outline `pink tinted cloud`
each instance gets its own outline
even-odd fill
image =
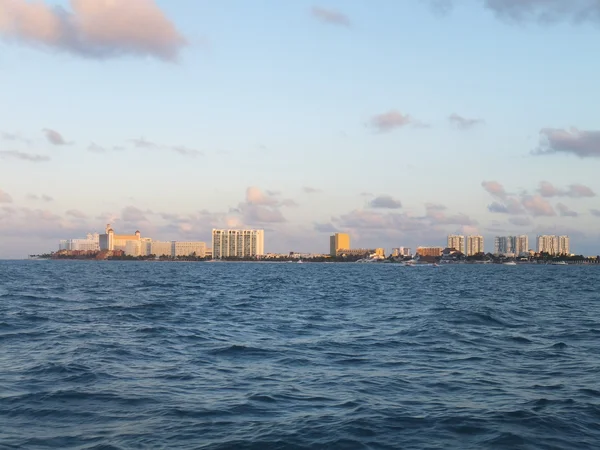
[[[146,55],[172,61],[176,59],[186,40],[156,4],[153,0],[70,0],[70,10],[50,6],[44,2],[30,2],[26,0],[0,0],[0,36],[31,44],[39,44],[85,56],[101,58],[126,54]]]
[[[531,215],[536,216],[556,216],[556,212],[550,203],[543,198],[539,195],[525,195],[522,199],[522,205]]]
[[[404,127],[409,125],[418,126],[424,126],[420,122],[416,120],[408,114],[404,114],[396,110],[391,110],[382,114],[374,115],[370,120],[370,126],[380,132],[389,132],[395,129]]]
[[[501,199],[506,199],[507,194],[503,185],[496,181],[483,181],[481,184],[486,191],[492,195]]]

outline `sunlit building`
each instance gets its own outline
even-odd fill
[[[350,241],[350,236],[346,233],[336,233],[330,236],[330,254],[333,258],[337,255],[340,250],[348,250],[351,248]]]
[[[172,257],[172,241],[152,241],[150,244],[150,251],[149,255],[153,255],[156,257]]]
[[[173,257],[190,256],[195,255],[193,256],[204,258],[206,254],[206,242],[190,242],[172,241],[172,251],[171,253]]]
[[[460,235],[449,235],[447,239],[447,248],[455,249],[456,250],[464,253],[465,251],[465,240],[464,236]]]
[[[420,256],[429,256],[438,257],[442,255],[444,249],[441,247],[418,247],[416,253]]]
[[[570,240],[569,236],[543,235],[539,235],[537,238],[537,253],[547,253],[551,255],[570,254]]]
[[[466,251],[466,255],[469,256],[475,255],[480,253],[484,253],[484,240],[483,236],[477,235],[469,236],[467,238]]]
[[[264,255],[264,230],[226,230],[212,229],[212,257],[215,259],[220,259],[228,257],[235,257],[239,258],[260,256]]]
[[[111,227],[108,223],[105,230],[105,233],[99,236],[99,244],[101,250],[110,250],[108,251],[120,250],[126,252],[127,242],[130,241],[141,241],[141,235],[140,231],[136,231],[133,235],[116,235]]]
[[[59,243],[59,250],[78,251],[100,251],[100,235],[97,233],[92,234],[88,233],[86,239],[73,239],[61,240]]]
[[[392,249],[392,256],[395,257],[408,257],[412,256],[412,253],[411,248],[407,247],[398,247],[400,248],[396,248]]]

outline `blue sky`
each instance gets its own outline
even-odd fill
[[[90,231],[100,231],[109,220],[118,232],[138,229],[151,238],[210,240],[210,229],[243,226],[266,229],[266,251],[327,251],[329,233],[336,230],[351,232],[354,247],[444,245],[447,233],[483,234],[489,251],[495,235],[541,233],[570,234],[574,252],[592,254],[600,253],[600,182],[596,176],[600,151],[597,78],[600,62],[595,56],[600,36],[600,6],[591,0],[574,0],[568,3],[543,0],[391,1],[234,1],[226,4],[204,1],[99,0],[45,1],[35,11],[26,0],[0,0],[0,93],[0,257],[16,257],[55,249],[59,238],[79,237]]]

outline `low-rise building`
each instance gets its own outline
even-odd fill
[[[192,256],[203,258],[206,256],[206,242],[192,242],[172,241],[172,250],[171,254],[173,257]]]
[[[442,255],[444,248],[440,247],[423,247],[423,246],[417,248],[417,252],[416,253],[420,256],[427,256],[438,257]]]

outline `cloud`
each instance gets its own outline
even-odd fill
[[[590,209],[590,212],[593,216],[600,217],[600,210],[598,209]]]
[[[322,192],[320,189],[308,186],[304,186],[302,189],[304,193],[310,194],[315,193],[320,193]]]
[[[259,188],[254,186],[249,186],[246,191],[246,203],[253,205],[260,205],[275,206],[279,204],[278,199],[274,196],[263,193]]]
[[[245,223],[253,224],[276,223],[286,222],[285,218],[279,209],[262,206],[254,204],[241,204],[239,208],[241,214]]]
[[[26,153],[18,151],[0,151],[0,159],[16,159],[25,161],[36,162],[46,162],[51,160],[49,156],[34,154]]]
[[[329,222],[330,223],[315,223],[314,226],[315,231],[322,233],[334,233],[338,231],[338,230],[334,225]]]
[[[141,222],[146,222],[147,220],[144,212],[138,208],[134,206],[126,206],[121,213],[121,219],[126,222],[134,223]]]
[[[520,21],[533,20],[542,23],[551,23],[566,20],[575,22],[592,21],[598,21],[600,18],[600,3],[596,0],[483,0],[486,7],[494,12],[500,17],[520,22]]]
[[[574,198],[595,197],[596,195],[592,189],[586,186],[579,184],[574,184],[570,185],[567,189],[559,189],[550,183],[546,181],[542,181],[539,185],[538,192],[541,196],[548,198],[557,197],[569,197]]]
[[[168,61],[176,60],[181,49],[187,44],[186,40],[178,31],[153,0],[129,0],[125,1],[105,0],[70,0],[70,10],[58,7],[52,7],[41,1],[32,2],[25,0],[0,0],[0,9],[4,15],[0,18],[0,35],[16,42],[33,45],[40,45],[90,58],[105,58],[118,56],[123,54],[154,57]]]
[[[80,211],[75,209],[71,209],[67,211],[66,211],[65,215],[73,217],[77,219],[87,219],[87,215]]]
[[[105,147],[98,145],[94,143],[91,143],[88,147],[87,149],[89,152],[101,154],[102,153],[106,153],[110,151],[117,152],[123,151],[125,149],[122,147],[118,146],[114,146],[110,148]]]
[[[16,133],[10,133],[2,132],[1,134],[0,132],[0,137],[4,140],[19,142],[25,143],[26,144],[30,144],[31,142],[29,139],[25,138],[20,135]]]
[[[426,210],[426,214],[425,218],[429,219],[430,223],[433,225],[452,225],[473,226],[479,223],[475,220],[462,213],[451,215],[447,215],[445,206],[437,204],[427,203],[425,206]]]
[[[424,125],[407,114],[403,114],[396,110],[390,110],[390,111],[373,116],[370,120],[369,125],[376,130],[380,132],[389,132],[409,125],[418,126],[422,126]]]
[[[480,119],[471,119],[463,117],[453,112],[448,118],[449,122],[458,129],[465,130],[472,128],[477,125],[483,123],[484,121]]]
[[[53,197],[49,196],[50,195],[43,194],[40,196],[33,194],[28,194],[27,197],[27,199],[35,201],[51,202],[54,200]]]
[[[496,181],[483,181],[481,184],[486,191],[492,195],[501,199],[504,199],[508,196],[502,184]]]
[[[144,138],[138,138],[130,140],[136,148],[141,148],[157,150],[165,150],[174,152],[184,156],[194,157],[204,155],[201,151],[183,146],[179,145],[166,145],[160,144],[147,140]]]
[[[402,206],[401,202],[392,198],[391,196],[387,195],[382,195],[376,197],[368,203],[371,208],[394,209],[400,209]]]
[[[524,195],[522,199],[522,203],[523,207],[527,210],[527,212],[534,216],[556,216],[556,212],[552,206],[545,199],[539,195]]]
[[[512,224],[518,226],[529,226],[533,223],[529,217],[518,216],[516,217],[511,217],[507,220]]]
[[[58,146],[70,145],[71,143],[66,141],[62,135],[58,132],[55,130],[46,128],[42,130],[44,133],[48,141],[52,144]]]
[[[577,217],[579,214],[577,212],[570,210],[570,208],[566,205],[562,203],[557,203],[556,207],[559,212],[560,217]]]
[[[373,196],[373,194],[369,192],[362,192],[359,194],[360,196],[369,197]]]
[[[581,158],[596,157],[600,157],[600,131],[595,130],[591,131],[578,130],[577,128],[572,128],[568,130],[562,129],[557,129],[547,128],[540,131],[540,143],[537,149],[533,150],[531,154],[538,155],[546,155],[560,153],[571,154]]]
[[[12,198],[8,193],[0,189],[0,203],[12,203],[13,199]]]
[[[350,27],[351,24],[349,18],[344,14],[336,10],[321,8],[323,7],[314,6],[311,10],[311,15],[316,19],[324,23],[329,24],[341,26]]]

